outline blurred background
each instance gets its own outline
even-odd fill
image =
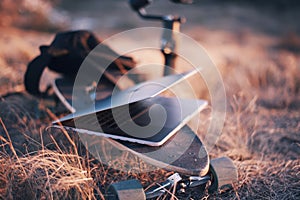
[[[153,0],[147,11],[154,14],[176,14],[187,17],[187,21],[180,30],[202,45],[219,69],[224,82],[227,106],[226,121],[220,137],[214,148],[210,153],[211,158],[227,155],[233,159],[239,170],[239,181],[231,192],[219,194],[214,198],[227,199],[300,199],[299,169],[300,165],[300,26],[300,0],[196,0],[194,5],[173,4],[168,0]],[[23,79],[28,62],[39,55],[39,45],[49,45],[57,32],[66,30],[89,29],[102,39],[129,29],[150,26],[161,27],[160,22],[145,21],[141,19],[131,9],[125,0],[0,0],[0,119],[3,120],[16,148],[27,148],[26,143],[31,136],[39,141],[41,131],[53,121],[53,116],[49,114],[49,110],[40,99],[34,99],[24,92]],[[0,197],[11,198],[11,191],[15,195],[22,195],[31,190],[18,183],[37,185],[45,190],[51,181],[46,180],[44,185],[37,182],[34,172],[31,179],[20,175],[20,179],[7,180],[5,185],[5,178],[12,177],[13,159],[9,161],[6,157],[0,157],[1,172]],[[111,181],[128,179],[127,173],[117,176],[105,172],[104,178],[99,169],[100,184],[102,193]],[[199,97],[210,100],[204,83],[197,82],[199,89]],[[211,121],[209,108],[199,116],[204,127]],[[62,194],[68,190],[63,187],[52,188],[46,194],[46,198],[53,198],[51,191]],[[154,182],[152,177],[164,174],[155,172],[144,179],[148,186]],[[156,59],[158,54],[142,54],[138,60]],[[86,189],[80,189],[80,191],[96,191],[99,180],[93,176],[96,189],[91,188],[89,183]],[[28,112],[33,113],[29,119],[20,116]],[[198,129],[199,135],[205,135],[205,129]],[[112,48],[117,51],[121,44],[117,44]],[[6,132],[0,129],[0,134],[4,137]],[[53,112],[58,114],[57,108],[53,107]],[[199,199],[197,192],[194,199]],[[32,175],[31,165],[28,169]],[[73,194],[75,190],[68,188]],[[191,51],[197,57],[197,52]]]
[[[157,14],[173,14],[186,17],[187,21],[181,28],[182,32],[196,40],[203,45],[216,64],[220,67],[236,62],[257,65],[262,65],[260,58],[268,51],[279,47],[295,53],[300,52],[300,23],[296,20],[300,18],[300,2],[296,0],[245,0],[241,1],[233,0],[195,0],[193,5],[174,4],[168,0],[155,0],[147,8],[148,13]],[[0,25],[1,29],[0,40],[0,67],[4,69],[0,75],[0,94],[17,89],[22,89],[23,73],[29,60],[39,53],[38,46],[50,43],[57,31],[88,29],[94,32],[102,40],[112,35],[129,29],[150,26],[161,27],[161,23],[142,20],[129,6],[127,0],[88,0],[84,1],[78,0],[1,0],[0,5]]]
[[[76,0],[17,0],[15,1],[5,0],[0,1],[0,11],[1,15],[0,22],[1,26],[5,26],[12,25],[21,28],[48,32],[60,30],[73,29],[90,29],[102,33],[125,30],[142,26],[159,26],[159,23],[147,22],[142,21],[130,8],[126,0],[88,0],[84,1]],[[149,13],[160,14],[176,14],[187,17],[188,21],[185,26],[186,30],[196,26],[204,26],[212,29],[237,30],[246,30],[250,29],[275,34],[285,34],[291,32],[299,32],[299,26],[296,22],[299,17],[299,10],[300,2],[296,0],[246,0],[242,1],[232,0],[197,0],[191,5],[174,4],[167,0],[154,0],[152,4],[147,8]]]

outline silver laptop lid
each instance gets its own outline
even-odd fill
[[[162,93],[170,88],[175,85],[183,81],[197,73],[197,70],[193,70],[185,73],[172,75],[163,77],[159,79],[143,82],[136,85],[125,90],[114,93],[109,97],[105,99],[99,101],[98,100],[96,105],[95,106],[96,110],[102,110],[110,108],[124,105],[128,104],[149,98],[154,97]]]

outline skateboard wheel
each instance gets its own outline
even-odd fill
[[[215,159],[211,160],[210,164],[211,184],[209,188],[209,192],[214,192],[218,190],[219,189],[228,189],[232,188],[232,183],[237,181],[238,178],[237,169],[231,159],[227,157],[222,157]]]
[[[111,184],[107,189],[106,200],[146,200],[145,192],[144,191],[142,186],[138,180],[133,179],[133,180],[122,181],[120,182]]]

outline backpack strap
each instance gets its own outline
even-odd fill
[[[49,63],[51,58],[52,57],[48,54],[41,51],[42,53],[38,56],[35,58],[28,64],[26,74],[25,72],[24,80],[25,88],[30,94],[38,96],[44,95],[42,94],[44,93],[39,90],[40,80],[40,79],[44,70]],[[43,48],[42,46],[41,49]]]

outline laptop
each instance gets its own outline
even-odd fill
[[[79,111],[62,118],[58,121],[53,122],[54,126],[61,124],[68,129],[74,130],[80,133],[97,135],[114,139],[138,143],[153,146],[160,146],[163,144],[179,130],[194,116],[206,107],[208,101],[192,99],[184,99],[160,96],[165,91],[188,78],[197,73],[196,70],[187,73],[172,75],[155,80],[143,82],[125,90],[119,92],[103,100],[96,101],[93,108]]]

